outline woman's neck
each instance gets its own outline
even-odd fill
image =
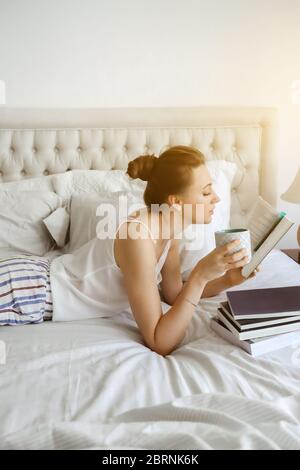
[[[151,231],[153,235],[156,240],[162,240],[169,239],[180,238],[180,234],[189,226],[191,222],[184,220],[183,212],[173,208],[167,207],[162,207],[158,210],[148,208],[147,213],[148,219],[148,223]]]

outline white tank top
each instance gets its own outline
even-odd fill
[[[52,293],[53,311],[52,321],[67,321],[101,317],[110,317],[130,307],[127,292],[124,284],[122,272],[116,263],[113,251],[114,238],[100,239],[96,237],[73,252],[57,257],[50,263],[50,280]],[[168,253],[171,241],[169,239],[156,266],[156,279],[157,285],[162,279],[160,272]],[[142,221],[129,215],[118,224],[117,232],[122,224],[129,220],[143,224],[149,232],[153,241],[154,238],[148,226]]]

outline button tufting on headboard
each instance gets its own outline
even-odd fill
[[[238,169],[238,175],[235,179],[232,191],[232,200],[233,214],[245,215],[246,211],[241,214],[241,200],[243,204],[243,210],[248,211],[256,199],[259,193],[259,176],[261,128],[258,124],[249,126],[189,127],[140,127],[44,129],[0,129],[0,172],[2,182],[11,181],[26,178],[35,177],[42,174],[46,176],[74,169],[88,170],[93,168],[98,170],[119,169],[126,170],[130,160],[142,154],[154,154],[159,156],[163,151],[174,145],[189,145],[199,148],[207,159],[226,160],[236,162]],[[239,224],[243,222],[240,218],[233,218],[233,224]],[[243,149],[242,153],[237,151],[237,147]],[[15,152],[13,158],[10,154]]]

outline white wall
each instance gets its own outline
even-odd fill
[[[291,105],[291,83],[300,78],[300,0],[0,0],[0,78],[6,81],[7,106],[22,107],[187,106],[215,105],[220,106],[274,106],[279,108],[280,130],[280,160],[279,193],[284,192],[289,185],[300,163],[300,106]],[[286,210],[292,219],[300,224],[300,206],[279,201],[279,210]],[[296,247],[296,228],[281,241],[280,247]]]

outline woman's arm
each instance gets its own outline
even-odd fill
[[[225,274],[215,279],[207,282],[204,288],[201,298],[205,298],[215,296],[217,295],[223,291],[233,286],[231,282],[228,278],[226,274]],[[184,283],[186,282],[185,280]]]
[[[210,297],[218,295],[221,292],[225,290],[235,286],[241,284],[246,281],[255,277],[257,272],[261,271],[261,265],[258,265],[257,267],[251,274],[248,278],[244,278],[242,274],[242,267],[227,270],[225,274],[211,281],[207,282],[202,295],[202,298]]]
[[[179,239],[173,239],[166,259],[161,272],[162,278],[161,285],[163,297],[163,300],[170,305],[173,305],[184,284],[182,278],[180,270]],[[211,297],[216,295],[232,286],[231,282],[226,275],[223,275],[218,278],[208,282],[205,286],[201,298]]]
[[[226,275],[223,275],[218,278],[208,282],[207,283],[203,291],[201,298],[205,298],[215,296],[222,292],[223,291],[231,287],[232,287],[232,285]]]
[[[196,305],[199,301],[207,281],[199,275],[199,270],[191,273],[188,280],[182,288],[173,305],[164,315],[162,311],[161,301],[155,275],[155,270],[157,262],[152,240],[147,238],[146,228],[142,239],[122,238],[118,240],[120,248],[118,261],[121,269],[131,308],[135,319],[147,346],[159,354],[164,356],[170,354],[182,340],[195,310],[195,306],[186,299],[188,299]],[[132,223],[128,222],[128,226]]]

